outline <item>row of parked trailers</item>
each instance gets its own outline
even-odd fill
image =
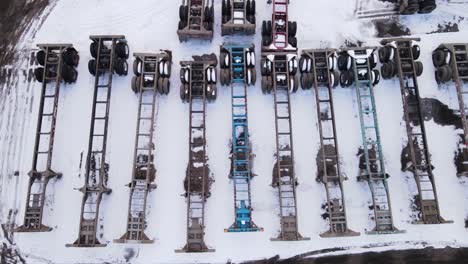
[[[272,20],[262,23],[261,72],[262,92],[273,94],[275,110],[276,160],[272,175],[272,184],[278,191],[280,224],[280,235],[272,240],[289,241],[307,239],[300,234],[298,229],[296,189],[297,181],[295,177],[290,94],[297,91],[299,87],[315,90],[321,148],[317,156],[317,181],[323,183],[326,191],[325,214],[329,222],[329,228],[321,237],[360,235],[348,227],[343,185],[344,177],[341,171],[332,91],[338,84],[355,87],[359,111],[362,139],[360,174],[358,180],[367,181],[373,202],[372,210],[375,227],[369,234],[379,234],[403,232],[394,226],[384,161],[373,88],[379,83],[380,73],[375,68],[380,57],[382,78],[399,78],[409,145],[404,150],[408,164],[404,169],[413,173],[418,191],[416,202],[419,213],[418,223],[429,224],[447,223],[440,213],[421,108],[417,78],[422,72],[422,64],[417,61],[420,51],[416,38],[384,39],[381,48],[373,47],[304,50],[298,55],[295,23],[288,20],[286,0],[275,0],[273,4]],[[249,140],[247,96],[248,87],[256,84],[256,58],[254,44],[228,44],[221,45],[219,59],[214,55],[193,56],[193,60],[180,62],[180,98],[190,104],[189,143],[189,157],[184,184],[187,207],[187,231],[186,244],[179,252],[200,252],[211,251],[204,241],[204,211],[206,199],[210,196],[210,186],[213,181],[206,156],[206,103],[215,100],[217,95],[217,66],[219,62],[221,84],[231,86],[232,116],[231,177],[234,189],[234,222],[225,232],[250,232],[264,230],[253,222],[250,187],[253,155]],[[113,74],[126,75],[128,71],[127,61],[130,51],[124,36],[91,36],[89,71],[95,77],[93,103],[84,185],[80,190],[83,194],[78,236],[75,242],[67,245],[74,247],[93,247],[106,246],[98,240],[99,214],[102,196],[112,191],[107,187],[109,165],[106,161],[106,145]],[[126,230],[116,242],[152,243],[151,239],[145,234],[147,198],[149,191],[155,189],[154,140],[154,123],[156,95],[169,93],[172,61],[170,50],[158,53],[135,53],[131,86],[139,99],[135,145]],[[59,88],[62,81],[71,83],[76,80],[79,55],[71,44],[40,45],[35,58],[41,66],[35,70],[36,79],[43,83],[35,145],[23,225],[17,228],[16,232],[39,232],[52,230],[42,222],[46,187],[50,179],[62,175],[52,170],[51,165]],[[463,83],[468,79],[468,44],[443,44],[433,52],[437,81],[441,83],[455,80],[464,129],[457,158],[462,160],[458,175],[466,175],[465,165],[467,161],[466,140],[466,122]],[[252,15],[252,1],[234,1],[230,4],[234,11],[242,2],[246,14]],[[188,6],[193,7],[194,2],[205,5],[203,0],[188,0]],[[228,13],[223,13],[226,23],[232,20]],[[38,168],[39,158],[44,158],[44,167]],[[223,11],[229,5],[223,0]],[[245,22],[252,23],[252,17]]]

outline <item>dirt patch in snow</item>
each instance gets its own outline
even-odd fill
[[[50,4],[50,0],[2,0],[0,3],[0,32],[3,32],[0,35],[0,65],[6,65],[11,63],[15,57],[15,50],[17,43],[22,35],[28,30],[31,23],[43,13],[46,7]]]
[[[377,31],[377,37],[381,38],[394,37],[404,36],[411,35],[411,33],[410,29],[403,25],[398,22],[398,20],[394,19],[387,19],[383,20],[378,20],[374,21],[374,24]]]
[[[449,247],[438,249],[431,247],[427,247],[423,249],[395,250],[380,252],[370,252],[358,254],[331,256],[315,258],[308,254],[301,255],[287,259],[281,259],[277,256],[272,258],[253,262],[244,262],[251,264],[325,264],[353,264],[368,263],[391,264],[403,264],[407,263],[416,264],[429,264],[434,263],[455,264],[464,263],[463,259],[468,258],[468,248],[451,248]],[[327,252],[320,252],[312,255],[314,255]],[[341,249],[336,249],[332,251],[338,251]]]
[[[438,24],[437,28],[438,29],[429,33],[429,34],[440,33],[455,32],[459,32],[459,25],[458,23],[446,22],[442,24]]]

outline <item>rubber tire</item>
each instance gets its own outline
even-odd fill
[[[451,67],[447,65],[443,65],[443,66],[437,68],[435,73],[436,77],[436,80],[441,83],[445,83],[451,80],[452,78],[453,73]]]
[[[341,71],[347,71],[348,69],[348,58],[350,57],[349,54],[343,54],[338,57],[338,69]]]
[[[375,78],[373,81],[373,86],[375,86],[379,84],[381,77],[380,73],[377,69],[373,69],[375,70],[372,70],[374,74]]]
[[[118,58],[114,63],[113,67],[115,72],[119,75],[122,76],[127,75],[128,71],[128,66],[127,62],[123,59],[122,58]]]
[[[170,90],[170,82],[169,78],[163,78],[162,81],[162,92],[163,90],[162,94],[166,95],[169,94]]]
[[[262,38],[262,45],[265,46],[270,46],[272,43],[272,39],[270,35],[264,35]]]
[[[288,42],[292,47],[297,48],[297,38],[295,37],[288,37]]]
[[[90,74],[94,76],[96,75],[96,61],[95,59],[91,59],[90,61],[89,59],[88,65],[88,69]]]
[[[178,30],[183,30],[187,25],[186,21],[180,20],[178,26]]]
[[[188,7],[184,5],[180,5],[179,10],[179,19],[185,21],[187,21],[188,17]]]
[[[255,86],[256,82],[256,70],[253,68],[249,69],[248,69],[251,73],[251,85],[254,86]]]
[[[436,0],[425,0],[419,4],[419,9],[418,13],[422,14],[426,14],[430,13],[436,9],[437,5],[435,1]]]
[[[41,83],[45,80],[43,79],[44,75],[44,67],[39,67],[34,69],[34,75],[37,81]]]
[[[93,58],[96,58],[97,57],[98,49],[98,43],[93,41],[90,45],[90,53]]]
[[[226,0],[222,0],[222,17],[224,18],[227,14],[226,4]]]
[[[351,86],[354,82],[354,72],[350,70],[346,71],[342,71],[340,77],[340,85],[343,87],[347,87]]]
[[[131,88],[134,93],[138,93],[140,89],[139,90],[140,86],[140,78],[142,77],[137,76],[133,76],[132,79],[131,84]]]
[[[74,67],[78,66],[80,57],[79,56],[77,50],[73,48],[68,48],[62,55],[62,57],[65,63],[69,65]]]
[[[419,11],[419,5],[418,0],[408,0],[408,5],[405,10],[404,10],[400,13],[403,15],[410,15],[414,14]]]
[[[291,37],[295,37],[297,33],[297,22],[295,21],[288,21],[288,36]]]
[[[389,79],[393,78],[394,74],[394,64],[391,62],[386,62],[388,63],[384,63],[381,67],[381,75],[383,79]]]
[[[272,37],[272,21],[267,21],[267,29],[268,37],[269,35],[271,39]]]
[[[439,67],[445,65],[446,63],[447,51],[440,49],[436,49],[432,54],[432,58],[433,64],[435,67]]]
[[[129,58],[129,55],[130,51],[127,43],[125,42],[118,42],[115,46],[115,51],[116,53],[120,58],[127,59]]]
[[[416,75],[418,76],[418,77],[422,75],[423,71],[423,66],[422,62],[418,61],[416,61],[414,62]]]
[[[187,86],[187,84],[181,84],[180,89],[180,97],[182,101],[183,102],[187,102],[188,100],[188,94],[185,93],[186,89],[185,89]]]
[[[250,14],[251,16],[255,16],[256,12],[256,4],[255,0],[251,0],[250,3]]]
[[[413,60],[418,60],[420,56],[420,46],[418,45],[413,45],[412,48]]]
[[[377,59],[378,59],[376,54],[374,53],[373,52],[369,58],[369,62],[371,69],[375,69],[377,65]]]
[[[45,64],[45,51],[41,50],[40,49],[37,53],[36,51],[36,60],[39,65],[44,66]]]
[[[142,68],[141,70],[142,63],[141,59],[137,58],[136,57],[133,63],[133,71],[134,75],[139,76],[141,75],[141,72]]]
[[[379,59],[381,63],[385,63],[389,62],[391,53],[393,48],[394,47],[389,46],[385,46],[381,48],[380,48],[378,52],[379,54]]]
[[[64,64],[61,71],[62,79],[63,79],[65,83],[72,83],[76,82],[76,81],[78,74],[75,68],[72,66],[65,64]]]

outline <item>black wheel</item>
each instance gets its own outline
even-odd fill
[[[187,21],[188,17],[188,6],[181,5],[179,8],[179,16],[180,20]]]
[[[262,45],[265,46],[270,46],[272,42],[271,36],[269,35],[264,35],[262,38]]]
[[[74,67],[78,66],[79,62],[79,56],[77,50],[73,48],[68,48],[63,54],[63,59],[65,63],[69,65]]]
[[[256,73],[255,69],[248,69],[248,79],[249,79],[248,81],[250,85],[254,86],[256,83]]]
[[[187,26],[187,22],[182,20],[180,20],[178,26],[178,30],[182,30]]]
[[[129,52],[129,47],[127,43],[125,42],[118,42],[115,46],[115,51],[118,56],[124,59],[128,59],[130,51]]]
[[[295,57],[291,59],[288,63],[288,70],[290,74],[291,75],[295,75],[297,72],[297,61]]]
[[[44,81],[43,76],[44,78],[44,69],[43,67],[39,67],[35,69],[34,70],[34,75],[37,81],[42,83]]]
[[[133,76],[132,78],[131,85],[131,89],[136,93],[138,93],[140,90],[140,78],[142,77],[137,76]]]
[[[188,95],[189,97],[188,90],[188,85],[186,84],[181,84],[180,89],[180,97],[183,102],[189,101],[188,100]]]
[[[293,21],[288,21],[288,33],[289,37],[295,37],[297,33],[297,22]]]
[[[261,79],[261,88],[263,93],[265,94],[267,91],[267,78],[266,76],[262,76]]]
[[[380,47],[378,54],[379,52],[379,59],[381,63],[385,63],[391,61],[389,60],[393,60],[394,52],[394,51],[393,47],[389,46],[385,46],[381,48]]]
[[[272,21],[267,21],[267,23],[266,27],[268,36],[270,36],[271,39],[272,35]]]
[[[340,85],[343,87],[348,87],[352,85],[354,81],[354,72],[350,70],[345,71],[341,72],[340,79]]]
[[[291,78],[290,83],[291,87],[289,88],[291,88],[291,92],[293,93],[297,92],[297,91],[299,87],[299,83],[298,76],[296,75],[292,76],[294,77],[289,77]]]
[[[44,51],[43,50],[39,50],[36,54],[36,60],[39,65],[44,66],[45,64],[45,55],[46,55]]]
[[[443,66],[437,68],[435,73],[436,79],[439,83],[444,83],[449,81],[452,79],[452,75],[453,73],[451,67],[447,65],[443,65]]]
[[[204,28],[208,31],[212,31],[213,29],[213,23],[211,22],[204,22],[203,24]]]
[[[88,65],[88,69],[90,74],[95,75],[96,75],[96,61],[95,59],[91,59],[90,61],[89,59]]]
[[[268,35],[267,28],[267,23],[266,21],[262,21],[262,29],[261,33],[262,31],[262,36],[264,36]]]
[[[421,14],[425,14],[430,13],[434,10],[435,10],[437,6],[435,0],[425,0],[419,4],[419,11],[417,11]]]
[[[163,79],[165,78],[161,77],[157,79],[156,82],[156,88],[157,92],[161,93],[159,94],[164,94],[163,83]],[[144,85],[145,87],[147,86],[145,85]]]
[[[228,68],[229,66],[229,57],[228,53],[227,53],[223,51],[223,52],[220,53],[220,64],[221,68]]]
[[[255,16],[256,12],[256,4],[255,0],[251,0],[250,5],[250,9],[249,7],[250,11],[250,15]]]
[[[127,62],[123,59],[122,58],[118,58],[114,63],[114,69],[117,74],[122,76],[123,75],[127,75],[128,71],[128,66]]]
[[[226,0],[222,0],[222,14],[223,18],[227,15],[226,2]]]
[[[299,60],[299,69],[300,73],[305,73],[307,70],[307,61],[305,56],[301,56]]]
[[[313,87],[315,84],[315,77],[313,73],[309,73],[307,74],[308,76],[308,87],[309,89]]]
[[[229,20],[231,17],[231,13],[232,9],[231,0],[227,0],[226,3],[226,12],[227,12],[226,14]]]
[[[164,95],[165,95],[169,94],[170,90],[170,80],[167,78],[163,78],[162,85],[162,90]]]
[[[268,93],[271,93],[273,89],[274,83],[273,77],[271,76],[267,76],[268,88]]]
[[[330,78],[329,76],[330,83],[333,88],[336,88],[340,83],[340,74],[336,71],[332,71],[334,72],[330,72]]]
[[[210,8],[207,6],[205,6],[204,11],[204,21],[207,22],[211,22],[210,11],[209,12]]]
[[[433,64],[435,67],[439,67],[443,65],[448,64],[450,58],[450,54],[449,52],[442,49],[436,49],[432,54],[432,58]]]
[[[142,71],[141,66],[142,68],[142,63],[140,59],[139,58],[135,58],[135,59],[133,63],[133,71],[136,76],[140,76],[140,75]]]
[[[418,77],[422,75],[423,71],[423,66],[422,62],[418,61],[416,61],[414,62],[416,75],[418,76]]]
[[[300,81],[301,87],[303,90],[307,90],[307,74],[301,74]]]
[[[389,79],[393,77],[394,75],[394,64],[390,62],[389,62],[382,64],[381,70],[382,78],[387,79]]]
[[[412,52],[413,58],[414,60],[418,60],[420,56],[420,46],[418,45],[413,45],[412,48]]]
[[[288,37],[288,42],[292,47],[296,48],[297,46],[297,38],[295,37]]]
[[[337,61],[338,67],[338,69],[341,71],[346,71],[350,69],[351,69],[352,64],[351,57],[346,53],[342,54],[338,57],[338,63]]]
[[[380,81],[380,73],[377,69],[373,69],[375,70],[372,70],[372,78],[373,86],[376,86]]]
[[[408,0],[408,6],[403,10],[401,12],[402,15],[409,15],[414,14],[419,11],[419,1],[417,0]]]
[[[185,84],[189,84],[188,83],[190,79],[190,70],[185,68],[181,68],[180,75],[181,82]]]
[[[93,41],[90,45],[90,52],[92,57],[95,58],[97,57],[98,49],[98,43]]]
[[[377,64],[377,54],[376,56],[375,52],[373,52],[370,57],[369,60],[370,65],[371,69],[372,69],[376,68]]]
[[[72,83],[76,82],[76,81],[78,74],[76,70],[73,66],[67,65],[63,65],[63,67],[61,71],[62,79],[67,83]]]

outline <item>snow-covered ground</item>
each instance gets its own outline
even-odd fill
[[[463,223],[468,211],[468,181],[456,177],[453,155],[457,141],[454,127],[442,127],[431,121],[427,122],[428,137],[442,217],[455,223],[440,225],[411,225],[410,194],[415,187],[412,174],[400,172],[400,154],[406,140],[400,91],[396,80],[383,81],[375,88],[378,114],[387,172],[391,175],[389,185],[395,225],[407,233],[392,235],[366,235],[364,231],[372,226],[368,219],[370,194],[367,184],[357,182],[358,166],[357,149],[362,144],[354,89],[337,88],[334,92],[339,144],[344,170],[349,179],[344,184],[349,226],[353,231],[361,232],[361,236],[342,238],[319,238],[319,234],[327,229],[327,222],[321,218],[321,205],[325,199],[324,185],[315,182],[316,170],[315,159],[319,144],[314,91],[300,91],[292,96],[293,127],[296,173],[298,180],[298,212],[300,233],[312,240],[295,242],[272,242],[269,238],[276,237],[279,229],[278,202],[275,190],[270,186],[275,146],[273,96],[261,94],[260,83],[249,91],[249,124],[255,157],[254,172],[258,175],[252,182],[253,219],[258,226],[264,227],[265,232],[247,233],[226,233],[222,231],[233,223],[233,189],[228,177],[230,166],[229,153],[231,103],[229,89],[219,87],[218,99],[207,106],[207,133],[209,164],[216,180],[206,207],[206,243],[217,251],[212,253],[182,254],[173,252],[185,245],[186,207],[183,184],[188,157],[188,105],[181,102],[179,92],[178,61],[191,59],[192,54],[217,53],[223,41],[253,42],[260,46],[260,33],[253,37],[228,37],[224,39],[220,36],[220,20],[221,1],[215,1],[216,19],[215,36],[212,42],[193,41],[180,44],[176,35],[179,1],[169,0],[116,1],[112,0],[60,0],[35,37],[27,32],[18,48],[31,49],[38,43],[73,43],[81,55],[77,84],[61,86],[53,163],[54,170],[64,173],[62,179],[49,183],[44,223],[55,228],[50,233],[15,233],[15,242],[29,263],[85,263],[124,262],[130,248],[135,252],[133,263],[189,263],[238,261],[263,258],[279,254],[284,257],[326,248],[349,247],[355,252],[370,244],[390,244],[389,248],[408,248],[424,242],[436,246],[468,246],[468,235]],[[109,243],[106,248],[66,248],[65,244],[73,242],[77,237],[82,194],[74,189],[83,186],[83,171],[79,168],[81,153],[86,156],[94,79],[88,70],[90,34],[125,34],[132,52],[154,52],[160,49],[172,49],[174,59],[171,94],[164,97],[158,96],[156,124],[156,190],[149,195],[148,235],[156,241],[148,245],[117,244],[110,241],[121,236],[125,230],[129,188],[124,185],[130,181],[137,111],[137,98],[130,88],[131,75],[114,78],[111,105],[108,142],[109,186],[113,191],[101,204],[101,241]],[[20,75],[15,82],[0,89],[0,178],[0,222],[6,222],[9,209],[17,209],[16,224],[22,224],[33,146],[40,92],[40,83],[27,83]],[[362,41],[369,45],[378,45],[373,26],[353,18],[355,3],[350,0],[292,0],[290,6],[290,18],[298,22],[298,49],[333,47],[338,49],[346,41]],[[421,60],[425,65],[425,70],[419,81],[422,96],[436,98],[456,109],[458,105],[454,85],[438,88],[433,75],[431,51],[442,42],[468,42],[468,22],[457,17],[468,13],[468,5],[453,5],[443,4],[431,15],[402,18],[402,23],[421,36]],[[436,30],[438,22],[458,21],[461,33],[423,34]],[[266,19],[271,15],[271,6],[257,0],[257,22]],[[14,67],[26,67],[27,61],[18,61]]]

